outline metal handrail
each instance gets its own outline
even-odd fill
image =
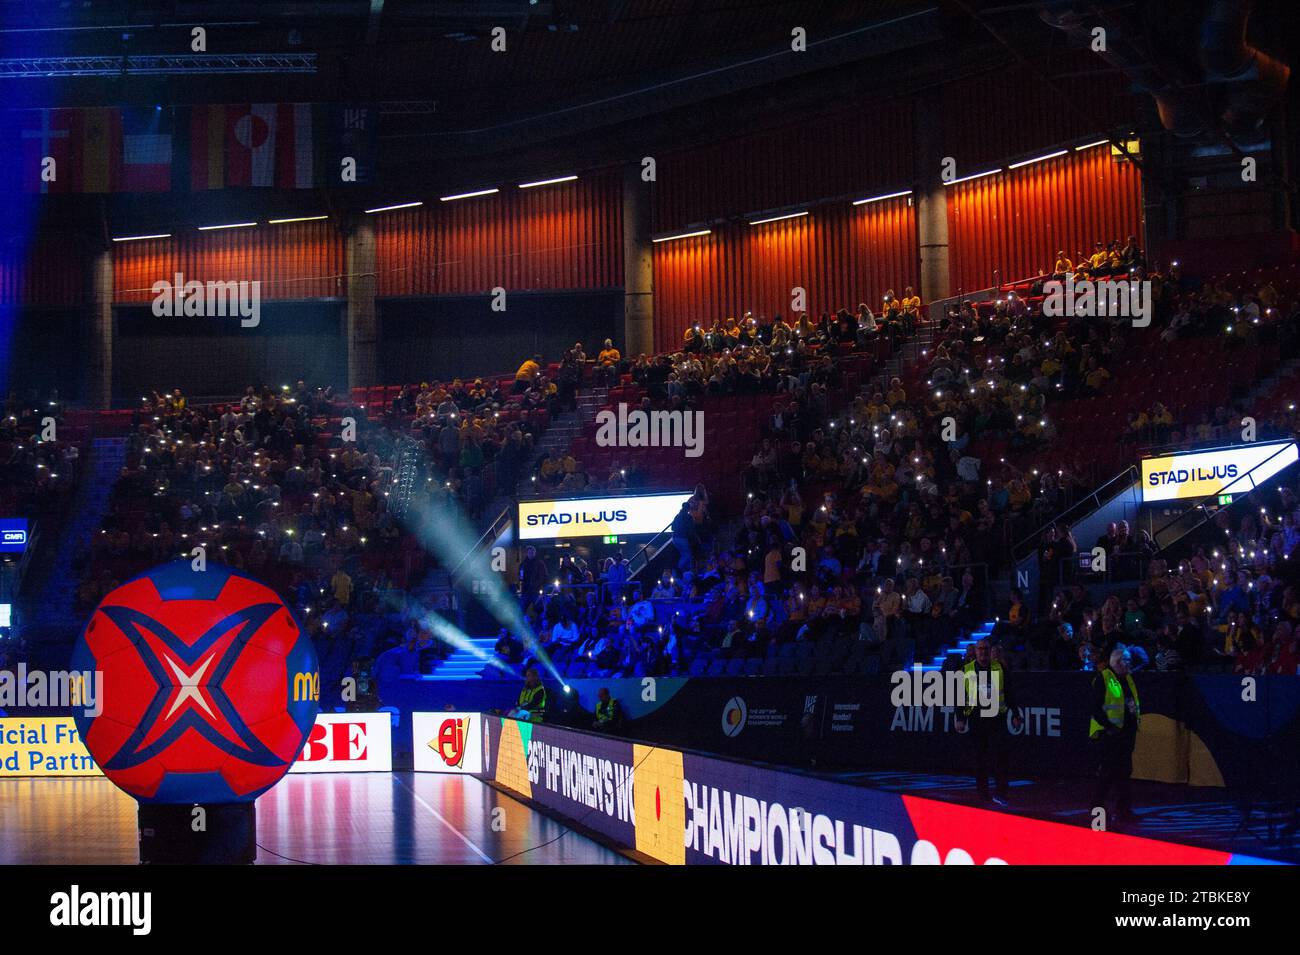
[[[448,576],[449,580],[453,582],[457,579],[458,575],[467,562],[492,540],[499,536],[502,526],[509,522],[515,503],[512,499],[504,506],[499,514],[489,523],[488,527],[461,559]]]
[[[1048,527],[1064,522],[1072,525],[1077,522],[1077,518],[1093,512],[1116,497],[1123,492],[1122,488],[1102,501],[1102,492],[1116,482],[1125,481],[1130,485],[1137,476],[1137,466],[1130,465],[1121,472],[1102,484],[1095,490],[1070,506],[1013,545],[1011,550],[1013,562],[1018,562],[1028,556],[1032,551],[1023,550],[1026,544],[1033,543],[1036,550],[1037,540]],[[1097,504],[1075,517],[1067,517],[1094,499]]]
[[[642,557],[661,538],[667,536],[670,541],[672,524],[669,524],[640,547],[628,562],[628,581],[631,582],[641,571],[645,569],[666,544],[660,544],[653,554],[645,557],[640,565],[636,566],[637,559]]]

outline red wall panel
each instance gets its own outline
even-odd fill
[[[89,300],[90,283],[89,272],[89,255],[79,243],[65,238],[40,237],[30,243],[14,240],[0,247],[0,305],[74,306],[86,304]]]
[[[905,189],[912,181],[912,104],[909,99],[868,106],[863,103],[834,114],[693,149],[667,154],[658,161],[653,194],[653,231],[659,233],[718,218],[785,207],[833,197],[862,198]]]
[[[1137,99],[1127,91],[1127,82],[1121,74],[1105,71],[1105,65],[1088,51],[1062,51],[1051,63],[1052,74],[1087,73],[1087,77],[1075,76],[1057,81],[1064,92],[1058,92],[1035,71],[1025,66],[1000,67],[984,74],[945,84],[941,91],[944,155],[955,158],[959,176],[974,174],[991,165],[1020,157],[1049,144],[1098,138],[1112,127],[1137,122]]]
[[[377,295],[388,296],[484,292],[498,286],[511,290],[551,290],[619,287],[623,284],[621,174],[616,171],[601,171],[573,181],[528,189],[505,187],[497,194],[445,203],[435,201],[414,209],[375,214]]]
[[[906,285],[916,286],[918,257],[914,211],[906,197],[863,206],[837,205],[814,210],[810,215],[757,226],[730,222],[706,236],[658,243],[654,249],[655,309],[655,350],[676,350],[688,325],[707,324],[752,310],[755,314],[791,316],[791,288],[805,288],[810,316],[867,301],[874,307],[889,287],[900,293]]]
[[[181,272],[187,281],[259,281],[261,300],[337,297],[346,295],[344,240],[331,220],[182,234],[169,238],[114,244],[114,302],[123,303],[153,301],[152,284],[160,280],[173,281],[174,273]]]
[[[951,279],[953,294],[972,291],[1030,276],[1051,268],[1057,251],[1063,248],[1072,259],[1079,250],[1091,252],[1093,243],[1143,235],[1140,171],[1131,163],[1118,163],[1112,158],[1109,148],[1102,146],[950,187],[947,191]]]

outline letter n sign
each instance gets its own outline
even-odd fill
[[[1030,582],[1030,576],[1027,569],[1018,569],[1016,573],[1017,579],[1017,587],[1023,589],[1029,588]]]

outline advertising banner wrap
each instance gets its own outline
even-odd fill
[[[622,846],[667,864],[802,865],[1202,864],[1240,864],[1266,861],[1246,856],[961,806],[924,798],[877,791],[829,779],[501,717],[485,716],[486,740],[483,776],[504,788]]]
[[[423,713],[412,713],[413,751],[413,769],[418,772],[433,772],[477,774],[482,772],[482,741],[481,718],[479,713],[451,712]]]
[[[1150,458],[1141,461],[1141,480],[1143,503],[1149,503],[1180,499],[1197,499],[1214,495],[1247,493],[1298,460],[1296,442],[1270,442]]]
[[[0,718],[0,777],[71,776],[94,776],[103,774],[84,747],[72,716],[51,717],[16,717]]]
[[[519,539],[525,541],[591,537],[649,535],[658,534],[670,525],[684,502],[691,498],[691,492],[633,496],[520,501],[518,519]]]

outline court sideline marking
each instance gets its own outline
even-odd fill
[[[407,789],[417,801],[445,826],[449,829],[463,842],[486,863],[492,865],[496,862],[485,853],[461,831],[453,825],[441,814],[421,797],[403,778],[394,773],[393,779]]]

